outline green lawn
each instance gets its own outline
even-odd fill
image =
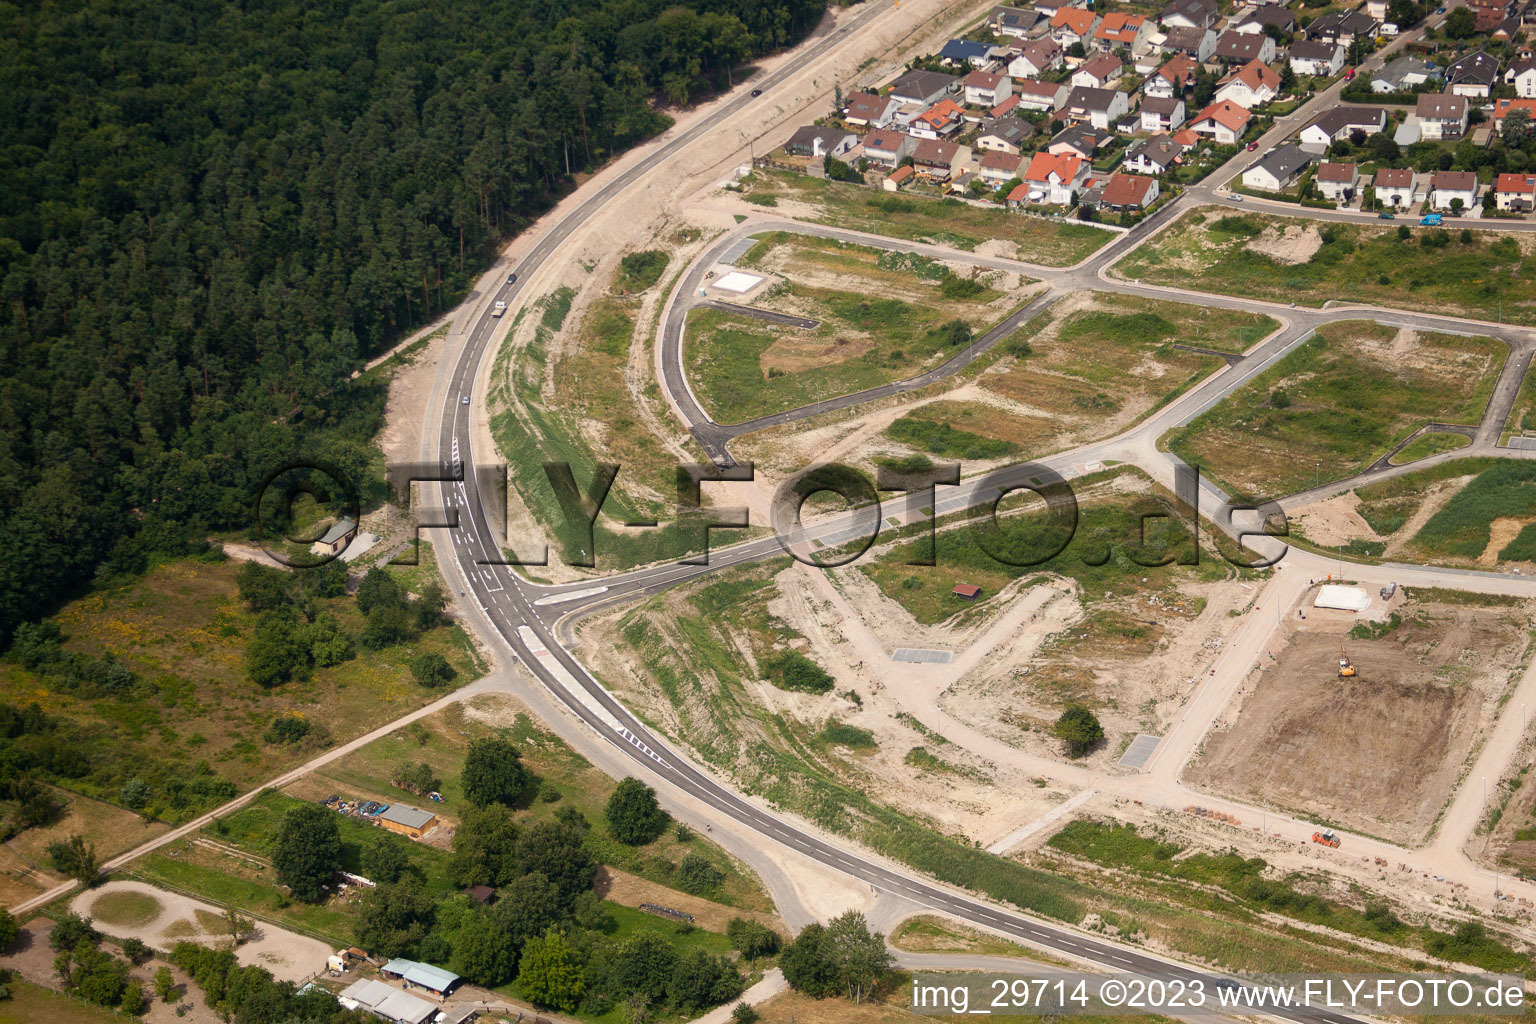
[[[1461,231],[1410,226],[1327,225],[1320,230],[1325,243],[1304,263],[1288,263],[1250,248],[1250,242],[1270,230],[1309,225],[1305,220],[1261,213],[1236,213],[1206,208],[1185,214],[1176,224],[1117,264],[1114,273],[1123,278],[1312,306],[1334,299],[1536,325],[1536,277],[1526,267],[1533,253],[1524,237],[1487,231],[1469,231],[1465,243]],[[1422,240],[1445,241],[1444,245],[1423,245]],[[1409,238],[1399,238],[1399,227],[1408,231]]]
[[[740,262],[783,275],[786,279],[752,301],[754,305],[820,320],[815,331],[773,324],[733,311],[706,308],[694,310],[688,317],[685,357],[691,384],[711,416],[718,422],[733,423],[787,410],[913,376],[960,352],[968,337],[980,335],[1018,305],[1023,293],[1006,296],[987,284],[956,277],[930,259],[777,232],[764,237]],[[956,337],[945,328],[958,321],[967,324],[970,334]]]
[[[1395,341],[1396,329],[1365,320],[1327,324],[1275,365],[1169,438],[1169,449],[1210,475],[1235,495],[1267,500],[1356,473],[1426,422],[1478,423],[1508,349],[1495,340],[1422,333],[1406,348]]]
[[[1392,457],[1393,465],[1405,465],[1434,455],[1456,450],[1470,445],[1472,439],[1462,434],[1441,432],[1435,432],[1422,435],[1416,438]]]
[[[833,226],[971,250],[987,240],[999,239],[1014,243],[1016,259],[1048,266],[1068,266],[1079,262],[1115,237],[1111,232],[1084,224],[1053,221],[1006,211],[1002,208],[980,207],[955,199],[934,199],[910,195],[893,195],[860,186],[780,172],[759,172],[748,182],[751,197],[782,197],[809,204],[815,209],[810,219]]]
[[[1483,470],[1429,519],[1410,542],[1410,549],[1424,555],[1461,560],[1476,559],[1490,544],[1492,523],[1501,518],[1529,520],[1536,509],[1536,464],[1508,459]],[[1516,539],[1497,553],[1500,560],[1532,560],[1534,536],[1528,527],[1521,530]]]
[[[18,977],[10,981],[11,998],[0,1001],[0,1024],[100,1024],[119,1024],[132,1019],[116,1012],[33,984]]]
[[[1076,581],[1090,603],[1110,589],[1121,596],[1131,591],[1157,592],[1176,585],[1178,579],[1225,575],[1226,567],[1205,551],[1198,567],[1167,566],[1145,567],[1133,563],[1131,554],[1150,562],[1170,554],[1182,559],[1192,554],[1188,533],[1176,519],[1147,518],[1145,550],[1140,549],[1140,513],[1167,508],[1153,496],[1109,499],[1085,496],[1094,478],[1073,481],[1079,502],[1075,528],[1059,553],[1044,558],[1061,544],[1066,532],[1048,523],[1036,500],[1035,511],[1004,519],[996,534],[987,522],[939,529],[933,566],[907,564],[921,557],[927,542],[914,540],[886,546],[860,564],[860,570],[918,621],[928,625],[983,607],[1012,581],[1031,574],[1057,573]],[[982,586],[980,601],[969,601],[952,594],[953,585],[962,582]],[[987,548],[1020,564],[1008,564],[989,554]],[[1138,476],[1134,471],[1120,470],[1106,474]],[[1011,503],[1006,499],[1001,514],[1007,514]]]
[[[1031,409],[1031,414],[1009,413],[1022,437],[1010,437],[997,429],[976,431],[987,436],[1017,440],[1031,457],[1092,440],[1126,427],[1170,402],[1224,365],[1219,357],[1188,349],[1228,352],[1244,352],[1279,326],[1269,316],[1204,307],[1194,304],[1094,292],[1058,319],[1045,322],[1056,309],[1028,325],[1035,328],[1027,353],[1000,371],[988,374],[979,381],[986,390]]]

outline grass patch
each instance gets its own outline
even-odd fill
[[[113,660],[133,675],[120,691],[100,694],[70,678],[33,672],[17,661],[0,661],[0,700],[20,706],[35,702],[59,723],[55,736],[64,748],[88,752],[58,781],[97,803],[73,800],[61,824],[14,840],[39,854],[47,840],[78,832],[95,841],[103,858],[141,843],[157,829],[123,806],[125,784],[139,778],[148,790],[141,813],[175,823],[190,818],[315,755],[303,744],[267,744],[262,737],[274,717],[293,714],[325,728],[340,743],[394,719],[438,695],[415,682],[408,664],[421,653],[441,653],[465,684],[480,675],[464,632],[449,624],[421,633],[415,641],[375,651],[358,649],[354,658],[266,690],[247,678],[243,658],[259,618],[238,597],[236,578],[241,562],[180,558],[154,566],[144,576],[113,580],[61,609],[52,619],[64,634],[66,651]],[[331,616],[350,637],[360,636],[366,623],[352,597],[317,598],[316,611]]]
[[[1509,459],[1482,471],[1427,521],[1410,543],[1412,549],[1425,555],[1473,560],[1481,555],[1490,543],[1492,521],[1502,518],[1530,519],[1536,504],[1536,464]],[[1529,550],[1529,540],[1523,542],[1517,537],[1512,547],[1519,553]],[[1499,558],[1507,557],[1500,551]]]
[[[956,354],[970,338],[1007,313],[1013,305],[985,283],[953,276],[944,266],[926,258],[780,232],[763,235],[739,263],[783,275],[788,279],[771,289],[755,304],[821,321],[813,331],[769,323],[730,310],[696,309],[688,317],[686,355],[691,384],[714,419],[723,422],[739,422],[910,377]]]
[[[14,975],[9,982],[10,998],[0,1002],[0,1024],[99,1024],[119,1024],[132,1019],[123,1014],[33,984]]]
[[[132,891],[115,891],[101,894],[90,905],[89,916],[106,924],[127,927],[142,926],[156,919],[163,911],[163,904],[151,894]]]
[[[859,727],[835,721],[829,721],[818,734],[818,738],[829,744],[859,751],[874,750],[878,745],[872,733]]]
[[[1397,329],[1361,320],[1327,324],[1269,369],[1169,438],[1168,448],[1189,463],[1200,466],[1237,496],[1259,500],[1277,497],[1354,474],[1426,422],[1477,423],[1508,350],[1493,339],[1423,334],[1410,353],[1399,352],[1394,340]]]
[[[1435,455],[1469,446],[1472,439],[1460,433],[1434,432],[1421,435],[1410,442],[1391,458],[1392,465],[1405,465]]]
[[[936,422],[918,415],[900,417],[885,430],[886,435],[899,442],[945,458],[975,460],[996,459],[1013,453],[1018,447],[1007,441],[992,438],[953,427],[949,422]]]
[[[981,385],[1003,397],[1040,411],[1036,427],[1056,448],[1073,443],[1082,443],[1127,427],[1166,405],[1225,364],[1219,357],[1194,351],[1241,352],[1272,332],[1279,325],[1266,316],[1212,309],[1185,303],[1093,292],[1087,303],[1051,325],[1036,317],[1037,332],[1013,367],[984,377]],[[1037,453],[1048,446],[1041,444],[1030,450]]]
[[[1086,258],[1113,238],[1113,233],[1091,226],[1011,213],[1003,209],[978,207],[958,200],[892,195],[855,185],[778,172],[757,173],[750,179],[747,200],[763,205],[776,205],[780,196],[812,205],[816,222],[903,239],[943,244],[970,251],[986,240],[1003,239],[1015,245],[1015,258],[1047,266],[1069,266]]]
[[[1209,209],[1192,211],[1115,266],[1115,273],[1122,278],[1317,306],[1332,298],[1488,319],[1501,300],[1503,320],[1527,325],[1536,323],[1536,284],[1525,266],[1531,255],[1518,237],[1489,231],[1473,231],[1468,245],[1452,239],[1449,232],[1407,226],[1408,238],[1399,238],[1398,227],[1331,224],[1319,231],[1321,246],[1303,263],[1282,262],[1249,246],[1262,233],[1267,238],[1284,228],[1317,230],[1304,220],[1266,214],[1220,215]]]
[[[1273,913],[1376,941],[1418,947],[1430,953],[1493,971],[1525,972],[1531,960],[1487,935],[1480,925],[1464,926],[1453,934],[1405,924],[1383,903],[1368,903],[1362,910],[1335,901],[1297,872],[1278,879],[1266,875],[1268,864],[1260,858],[1244,858],[1233,851],[1221,854],[1191,853],[1179,845],[1143,835],[1133,826],[1077,819],[1049,839],[1051,848],[1117,870],[1177,880],[1186,884],[1216,887],[1254,911]]]

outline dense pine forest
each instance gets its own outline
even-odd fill
[[[361,467],[382,412],[382,395],[340,386],[368,355],[456,302],[501,240],[535,217],[570,178],[667,126],[659,105],[684,103],[756,55],[795,41],[819,20],[825,0],[495,0],[480,4],[387,0],[22,2],[0,12],[0,332],[0,640],[98,575],[134,571],[156,552],[180,552],[210,531],[247,525],[254,483],[286,460],[304,457]]]

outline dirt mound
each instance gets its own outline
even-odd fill
[[[1247,249],[1265,256],[1283,265],[1297,265],[1309,262],[1321,247],[1322,240],[1316,227],[1312,225],[1275,224],[1269,226],[1245,245]]]

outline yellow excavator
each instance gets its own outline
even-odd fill
[[[1349,678],[1357,676],[1357,668],[1347,655],[1342,645],[1338,668],[1338,678]]]

